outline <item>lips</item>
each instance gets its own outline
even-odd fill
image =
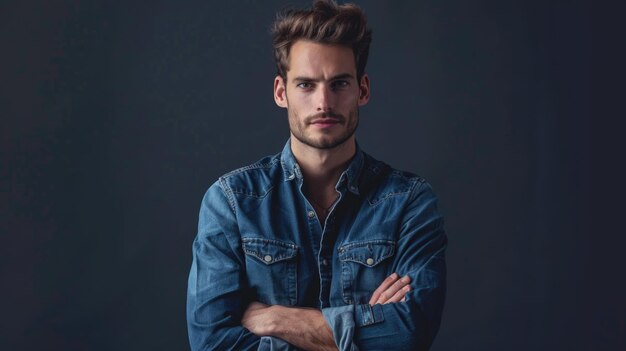
[[[328,115],[324,115],[322,116],[317,116],[317,118],[313,118],[310,123],[311,124],[320,124],[329,125],[342,123],[342,119],[341,118],[337,116]]]
[[[317,127],[322,128],[327,128],[331,127],[340,123],[340,121],[336,119],[330,118],[324,118],[320,119],[312,120],[311,124]]]
[[[331,118],[323,118],[321,119],[316,119],[311,122],[311,124],[336,124],[341,122],[337,119]]]

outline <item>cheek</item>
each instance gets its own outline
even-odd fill
[[[351,92],[347,92],[338,98],[341,100],[342,107],[351,108],[358,104],[359,100],[359,95],[358,91],[354,92],[350,91]]]
[[[312,103],[312,96],[309,94],[302,94],[296,97],[296,103],[300,108],[305,109],[308,107],[310,107]]]
[[[307,114],[307,113],[311,108],[311,100],[309,97],[303,96],[299,96],[289,100],[290,103],[289,106],[297,115],[298,116],[303,116]]]

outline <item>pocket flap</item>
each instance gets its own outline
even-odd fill
[[[294,258],[297,254],[298,247],[295,244],[278,240],[262,238],[242,238],[242,244],[244,252],[248,255],[267,265]]]
[[[370,267],[375,266],[385,259],[395,254],[395,245],[394,241],[378,240],[372,241],[350,243],[342,246],[338,249],[339,253],[339,259],[342,261],[352,261]]]

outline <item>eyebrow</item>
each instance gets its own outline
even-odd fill
[[[316,82],[322,80],[320,79],[316,79],[308,77],[303,76],[299,76],[294,78],[293,79],[294,82]],[[353,78],[355,77],[351,74],[347,73],[341,73],[330,78],[328,81],[338,80],[341,79]]]

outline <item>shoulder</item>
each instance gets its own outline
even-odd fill
[[[214,212],[228,207],[232,213],[236,213],[236,203],[239,196],[258,198],[264,197],[272,188],[277,179],[282,179],[282,168],[280,162],[280,154],[264,157],[256,162],[229,172],[219,177],[208,189],[203,197],[202,204],[203,209],[214,210],[208,212]]]
[[[225,193],[239,194],[254,197],[262,197],[272,188],[276,181],[282,179],[283,175],[280,158],[280,154],[277,154],[264,157],[257,161],[249,165],[231,171],[221,176],[215,184],[219,185]]]
[[[384,162],[380,161],[365,153],[365,159],[362,176],[361,183],[369,195],[368,200],[372,206],[380,202],[393,197],[400,197],[413,198],[424,191],[432,193],[432,189],[426,180],[418,174],[394,168]]]
[[[382,162],[368,156],[363,174],[366,178],[370,177],[372,183],[366,196],[370,206],[389,213],[397,213],[401,215],[403,227],[412,228],[433,228],[437,229],[432,233],[443,234],[443,217],[438,207],[439,200],[432,187],[424,178],[414,173],[396,169]]]

